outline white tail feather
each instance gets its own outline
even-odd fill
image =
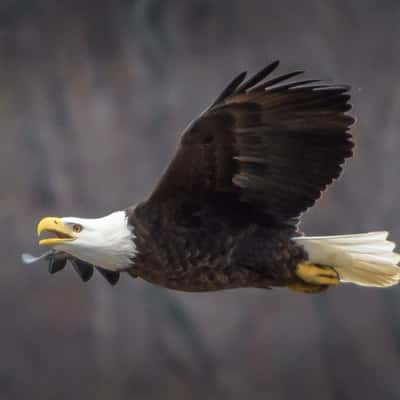
[[[400,261],[400,255],[394,252],[395,244],[387,240],[388,232],[382,231],[361,234],[333,236],[303,237],[299,237],[293,238],[294,241],[303,246],[308,255],[310,262],[333,267],[339,275],[342,282],[350,282],[364,286],[386,287],[398,284],[400,279],[400,268],[398,264]]]

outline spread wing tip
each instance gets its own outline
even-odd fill
[[[211,105],[211,108],[218,104],[222,103],[230,97],[245,93],[255,93],[268,90],[272,92],[299,89],[306,89],[314,91],[325,91],[332,95],[346,94],[351,90],[351,86],[344,84],[333,84],[327,83],[327,80],[313,79],[298,81],[282,84],[280,84],[304,73],[304,70],[298,70],[275,77],[266,81],[264,80],[268,77],[277,69],[280,64],[280,60],[275,60],[246,80],[247,72],[246,70],[237,75],[225,88]]]

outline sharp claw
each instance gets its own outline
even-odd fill
[[[323,266],[310,264],[302,264],[302,263],[298,265],[296,274],[302,281],[309,284],[318,285],[336,285],[340,283],[340,278],[336,271],[332,268],[327,266]]]
[[[309,294],[315,294],[319,293],[328,289],[330,287],[327,285],[317,285],[309,284],[301,282],[295,282],[288,285],[288,288],[296,292],[304,293]]]

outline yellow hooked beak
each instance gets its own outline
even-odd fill
[[[48,232],[52,233],[56,235],[56,237],[48,238],[43,239],[39,241],[39,245],[52,246],[59,245],[69,241],[77,240],[72,229],[68,226],[64,224],[60,218],[54,217],[46,217],[39,222],[37,226],[37,233],[39,237],[42,232]]]

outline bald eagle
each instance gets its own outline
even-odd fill
[[[83,280],[89,280],[95,268],[112,284],[116,283],[121,272],[167,288],[185,291],[213,291],[230,288],[251,287],[260,288],[285,287],[304,293],[318,293],[341,282],[351,282],[359,285],[383,287],[397,284],[400,278],[399,255],[394,252],[394,244],[386,240],[387,231],[351,235],[307,237],[297,229],[301,214],[314,204],[328,185],[340,175],[345,159],[352,156],[353,144],[349,130],[355,119],[346,113],[350,110],[349,86],[328,84],[314,80],[290,81],[303,71],[297,71],[271,78],[271,73],[279,66],[277,60],[246,80],[246,73],[242,73],[232,80],[212,104],[187,126],[182,135],[175,155],[152,193],[141,203],[97,219],[45,217],[38,224],[36,233],[50,232],[50,237],[42,238],[38,244],[52,248],[40,258],[24,255],[25,262],[48,259],[51,273],[59,271],[70,261]]]

